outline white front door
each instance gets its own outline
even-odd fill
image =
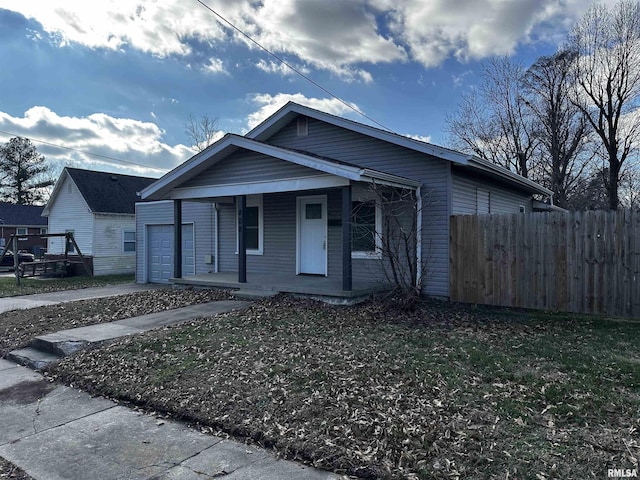
[[[297,230],[298,234],[297,245],[297,255],[298,273],[303,274],[312,274],[327,275],[327,198],[325,194],[321,196],[298,197],[297,208]]]

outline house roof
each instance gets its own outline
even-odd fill
[[[384,130],[340,117],[297,104],[293,102],[289,102],[252,130],[245,135],[250,138],[264,141],[297,117],[302,115],[394,144],[443,159],[468,169],[498,178],[509,183],[514,183],[528,192],[552,195],[551,191],[542,186],[503,167],[475,156],[470,155]]]
[[[365,181],[381,180],[388,176],[388,182],[415,188],[415,181],[377,171],[369,170],[332,159],[316,156],[310,153],[278,147],[265,143],[273,135],[301,115],[312,118],[358,133],[448,161],[472,173],[477,173],[517,187],[531,193],[536,193],[551,196],[551,191],[532,181],[483,159],[343,118],[300,105],[293,102],[289,102],[243,137],[232,134],[228,134],[164,176],[155,183],[142,191],[142,199],[149,200],[166,198],[170,191],[189,179],[194,177],[238,149],[243,148],[352,180]]]
[[[309,168],[331,175],[351,180],[371,183],[375,182],[412,188],[420,187],[420,182],[406,178],[371,169],[364,168],[350,164],[296,150],[276,146],[233,134],[226,134],[224,137],[170,172],[141,192],[142,200],[151,200],[162,199],[173,189],[206,170],[237,150],[242,149],[266,155]],[[270,191],[271,186],[264,182],[253,191],[248,193],[265,193]],[[209,190],[208,195],[228,195],[227,190],[235,187],[225,187],[217,192]]]
[[[67,175],[70,177],[83,197],[91,212],[95,213],[116,214],[135,214],[135,203],[140,200],[138,193],[157,180],[152,178],[102,172],[66,167],[57,182],[50,199],[42,215],[47,215]]]
[[[298,116],[302,115],[319,120],[359,133],[391,143],[457,163],[465,165],[472,156],[439,146],[367,125],[310,108],[290,101],[263,122],[247,133],[246,137],[261,141],[265,141],[267,139]]]
[[[22,205],[0,202],[0,226],[47,226],[47,219],[42,217],[43,206]]]

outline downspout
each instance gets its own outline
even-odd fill
[[[214,243],[214,272],[217,273],[219,272],[219,233],[218,235],[219,229],[219,207],[217,203],[213,203],[214,213],[214,224],[212,227],[212,232]]]
[[[416,192],[416,263],[416,285],[420,290],[420,294],[422,291],[422,217],[422,206],[421,187],[417,187]]]

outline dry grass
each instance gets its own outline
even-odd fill
[[[107,275],[109,276],[86,277],[46,278],[39,277],[37,278],[22,278],[19,286],[15,284],[15,278],[9,277],[0,277],[0,297],[5,297],[34,294],[94,287],[98,287],[126,283],[131,283],[135,280],[133,275]]]
[[[206,431],[223,431],[271,447],[282,455],[337,472],[371,478],[604,478],[607,468],[638,468],[640,418],[640,323],[629,321],[474,310],[447,304],[425,304],[414,314],[397,314],[377,303],[341,308],[281,297],[256,304],[249,309],[124,339],[100,350],[84,352],[52,368],[51,375],[79,387],[196,422]]]
[[[176,290],[165,288],[119,296],[73,302],[24,310],[15,310],[0,314],[0,358],[5,356],[9,351],[26,346],[35,336],[67,329],[113,321],[211,301],[230,298],[226,291],[218,290],[188,289]]]

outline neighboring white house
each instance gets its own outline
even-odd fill
[[[93,258],[93,269],[94,275],[135,273],[136,248],[135,203],[139,200],[138,193],[156,180],[150,178],[85,170],[67,167],[63,171],[45,208],[42,215],[48,217],[49,233],[60,233],[73,232],[74,238],[83,255]],[[48,239],[48,254],[63,254],[65,250],[64,238],[54,237]]]

